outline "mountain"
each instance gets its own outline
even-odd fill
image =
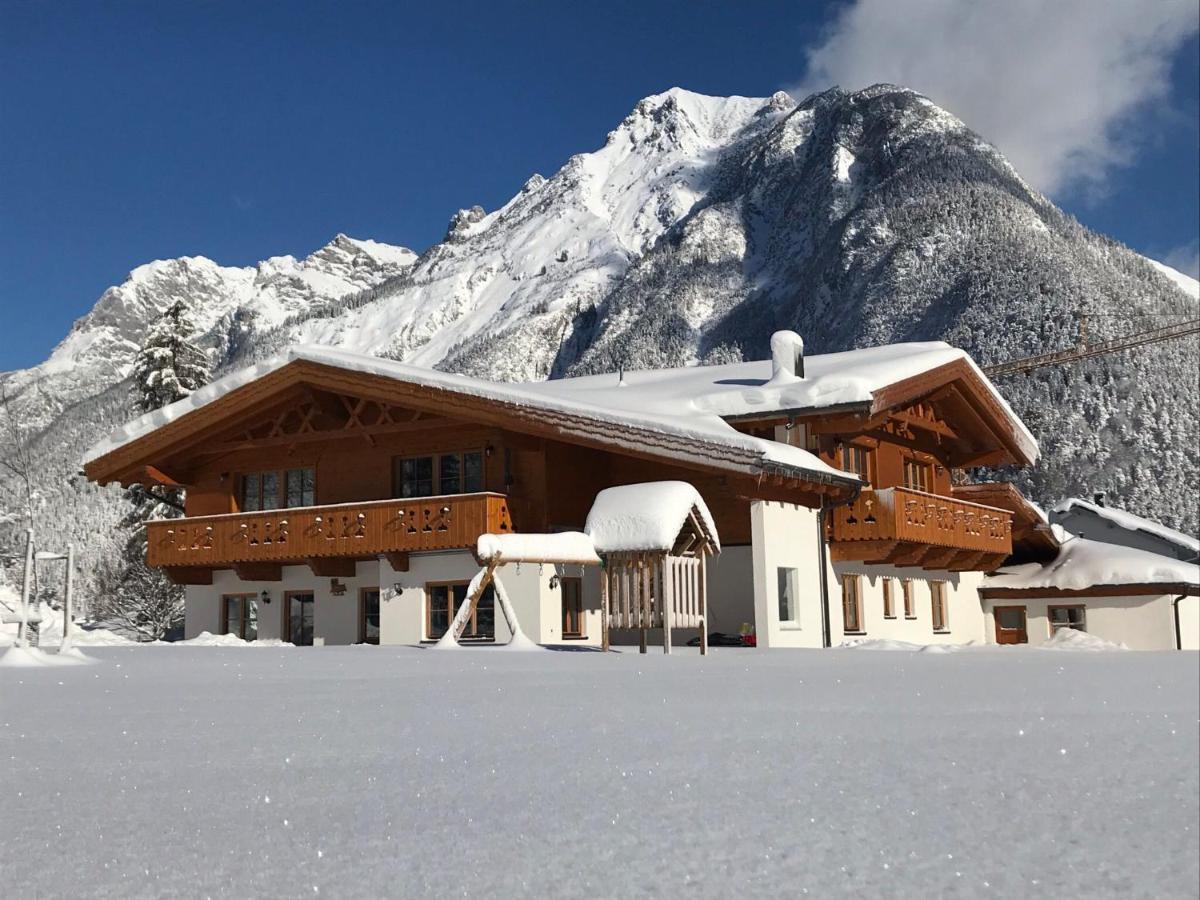
[[[225,268],[200,257],[150,263],[104,294],[41,367],[0,376],[11,403],[38,447],[54,454],[40,485],[48,522],[65,517],[67,532],[94,545],[119,507],[118,495],[70,480],[80,454],[96,437],[131,414],[126,375],[146,325],[177,296],[192,301],[219,371],[260,359],[295,341],[340,345],[418,364],[506,380],[538,379],[592,371],[761,357],[773,329],[795,328],[814,353],[893,341],[943,339],[970,350],[983,365],[1074,345],[1084,317],[1092,341],[1197,315],[1197,302],[1183,277],[1080,225],[1026,185],[999,153],[961,122],[911,90],[879,84],[862,91],[829,90],[796,103],[784,93],[765,99],[707,97],[677,89],[642,100],[596,151],[574,156],[550,179],[534,174],[508,203],[490,213],[477,206],[454,214],[444,239],[418,256],[405,249],[341,236],[302,261],[282,256],[249,268]],[[1193,534],[1198,530],[1196,504],[1179,502],[1200,489],[1194,446],[1200,419],[1196,341],[1179,340],[1003,380],[1001,388],[1042,441],[1044,462],[1018,479],[1041,502],[1103,489],[1110,502]]]

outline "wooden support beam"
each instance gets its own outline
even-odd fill
[[[177,585],[211,585],[213,581],[213,569],[208,567],[164,567],[164,571],[170,581]]]
[[[853,561],[883,563],[898,545],[898,541],[876,540],[869,541],[834,541],[829,544],[830,557],[834,562]]]
[[[405,572],[409,571],[410,560],[409,559],[409,553],[405,552],[386,552],[384,555],[392,569],[398,572]]]
[[[959,555],[961,551],[956,548],[939,548],[931,548],[930,552],[922,562],[922,567],[926,569],[937,570],[945,569],[955,557]]]
[[[353,578],[356,573],[356,561],[350,557],[320,557],[305,559],[306,563],[315,576],[324,577],[340,577]]]
[[[263,562],[240,562],[234,564],[234,570],[240,580],[247,581],[266,581],[275,582],[282,581],[282,565],[277,563]]]
[[[926,544],[901,543],[888,556],[886,562],[897,567],[918,567],[925,566],[925,560],[936,548]]]
[[[979,570],[981,564],[986,558],[996,555],[986,552],[970,552],[963,554],[960,558],[955,560],[947,567],[949,571],[970,571]]]

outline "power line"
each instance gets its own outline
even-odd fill
[[[1135,333],[1093,344],[1087,343],[1085,334],[1081,334],[1080,343],[1069,349],[1017,359],[984,367],[983,371],[991,378],[1027,372],[1043,367],[1064,364],[1093,357],[1117,352],[1148,344],[1162,342],[1200,333],[1200,317],[1172,325]],[[1086,319],[1082,324],[1086,328]]]

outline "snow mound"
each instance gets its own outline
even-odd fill
[[[974,642],[967,642],[963,644],[921,644],[889,639],[852,639],[844,642],[839,646],[843,649],[892,652],[916,652],[940,654],[957,652],[962,650],[980,646]]]
[[[294,647],[292,643],[276,639],[253,640],[247,641],[230,634],[223,634],[219,635],[204,631],[195,637],[175,642],[154,642],[158,645],[163,646],[231,647]]]
[[[1059,628],[1051,638],[1040,645],[1039,649],[1054,650],[1087,651],[1126,651],[1131,649],[1123,643],[1114,643],[1085,632],[1069,628]]]
[[[598,553],[672,549],[683,527],[694,510],[713,541],[715,550],[720,551],[719,537],[713,519],[703,499],[694,486],[683,481],[661,481],[608,488],[598,493],[587,518],[585,531],[594,543]]]
[[[30,668],[89,665],[98,661],[87,656],[77,649],[73,648],[57,652],[48,652],[39,648],[14,646],[8,648],[0,658],[0,667],[9,668]]]

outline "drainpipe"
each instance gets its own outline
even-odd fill
[[[831,644],[831,636],[829,598],[827,571],[826,533],[826,528],[829,506],[823,496],[819,514],[818,540],[819,560],[819,579],[821,598],[822,648],[829,648]]]
[[[1172,601],[1175,635],[1176,650],[1182,650],[1181,628],[1179,610],[1179,604],[1187,595],[1182,593]]]

